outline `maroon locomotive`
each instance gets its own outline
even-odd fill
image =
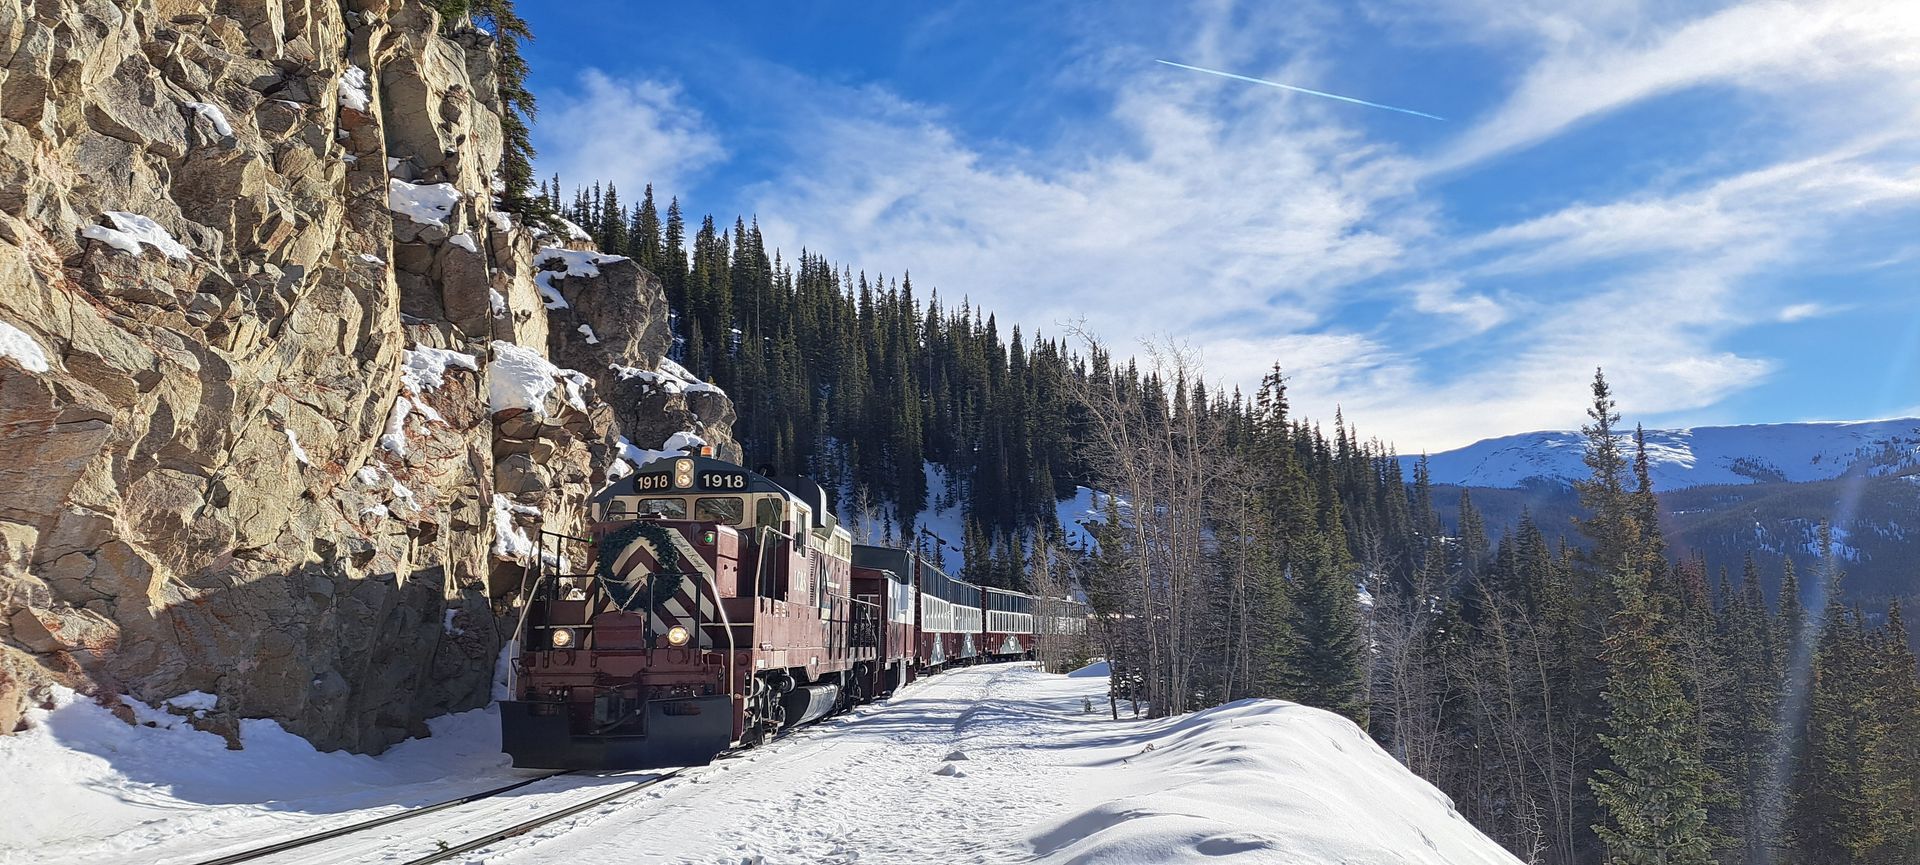
[[[1056,632],[1084,627],[1084,608],[1051,600],[1053,615],[1036,617],[1036,597],[955,581],[911,551],[856,545],[830,512],[821,487],[801,477],[771,478],[711,457],[691,454],[654,461],[594,497],[592,532],[586,573],[557,573],[558,556],[540,555],[529,576],[511,697],[500,704],[504,748],[516,766],[551,768],[640,768],[702,764],[731,747],[752,745],[780,731],[890,692],[926,672],[957,663],[1024,658],[1033,652],[1036,624]]]

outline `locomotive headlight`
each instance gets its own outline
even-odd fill
[[[686,645],[690,639],[690,632],[685,627],[676,625],[669,629],[666,635],[667,640],[672,647],[681,647]]]
[[[552,647],[558,649],[571,648],[574,644],[574,635],[572,630],[567,628],[557,628],[552,631],[550,639]]]

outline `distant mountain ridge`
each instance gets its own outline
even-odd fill
[[[1663,491],[1702,486],[1824,481],[1852,474],[1879,476],[1903,474],[1920,469],[1920,417],[1856,422],[1818,422],[1699,427],[1645,432],[1655,489]],[[1543,431],[1493,438],[1427,457],[1433,483],[1477,487],[1514,488],[1543,483],[1562,485],[1590,474],[1583,461],[1585,438],[1578,431]],[[1400,457],[1409,479],[1419,456]],[[1631,435],[1623,439],[1631,447]]]

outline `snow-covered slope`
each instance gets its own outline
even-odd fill
[[[317,750],[270,720],[244,720],[238,733],[245,749],[229,750],[223,737],[191,728],[185,716],[126,699],[122,705],[142,724],[128,725],[93,701],[62,689],[53,708],[30,710],[25,731],[0,738],[0,802],[9,804],[0,825],[0,862],[84,862],[101,865],[199,862],[219,853],[346,824],[413,805],[443,800],[542,773],[511,768],[499,749],[498,717],[490,707],[429,720],[432,737],[403,742],[379,757]],[[175,709],[191,714],[213,706],[212,696],[196,693],[169,700]]]
[[[1693,486],[1766,482],[1798,482],[1831,479],[1853,471],[1887,475],[1920,466],[1920,418],[1879,421],[1750,425],[1646,431],[1655,488],[1664,490]],[[1514,488],[1530,481],[1564,482],[1589,476],[1583,461],[1585,440],[1579,432],[1532,432],[1486,440],[1428,457],[1433,483]],[[1401,457],[1409,479],[1417,456]],[[1630,449],[1631,435],[1621,440]]]
[[[1460,818],[1444,795],[1403,768],[1353,724],[1330,713],[1278,701],[1245,701],[1167,720],[1113,720],[1105,712],[1106,674],[1097,667],[1064,676],[1042,674],[1023,664],[962,668],[916,683],[892,698],[763,747],[477,852],[469,860],[508,865],[564,861],[642,863],[1067,863],[1284,862],[1293,865],[1514,865],[1518,862]],[[228,751],[218,737],[188,729],[179,717],[140,706],[133,711],[159,728],[126,726],[86,700],[67,700],[57,709],[32,713],[30,730],[0,742],[0,802],[36,803],[0,825],[0,861],[184,863],[486,787],[536,773],[505,768],[492,716],[485,709],[433,721],[434,738],[401,744],[380,758],[317,752],[266,721],[246,721],[247,751]],[[483,830],[451,819],[386,826],[343,854],[295,852],[285,862],[397,862]],[[523,817],[577,800],[580,785],[619,783],[590,773],[570,786],[541,782],[492,802]]]
[[[610,814],[585,815],[563,836],[486,858],[501,865],[558,861],[816,863],[1038,862],[1119,865],[1202,862],[1308,865],[1518,865],[1512,857],[1462,819],[1443,794],[1402,767],[1350,722],[1326,712],[1277,701],[1245,701],[1174,719],[1112,721],[1105,711],[1105,674],[1047,676],[1019,664],[958,669],[915,684],[886,704],[876,705],[699,775],[668,781],[655,796]]]

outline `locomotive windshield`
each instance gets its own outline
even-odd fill
[[[684,519],[686,515],[686,507],[685,500],[680,498],[646,498],[638,501],[635,508],[635,512],[642,515],[654,515],[670,519]]]
[[[745,513],[744,500],[736,496],[702,497],[695,500],[694,519],[698,521],[716,521],[739,526]]]

